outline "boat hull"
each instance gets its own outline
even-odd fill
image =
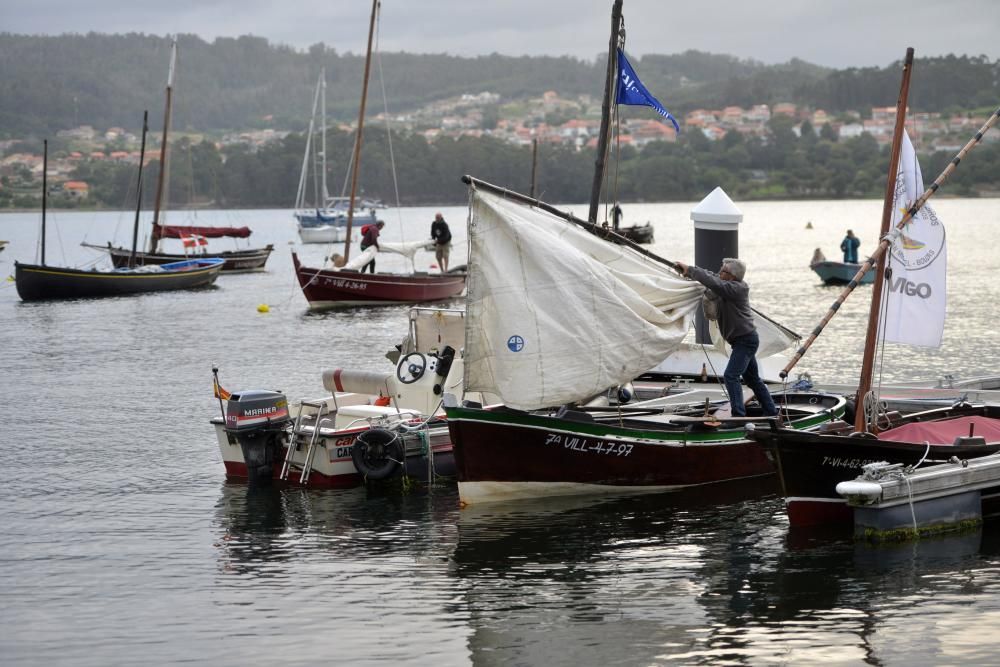
[[[301,266],[297,256],[293,252],[293,261],[300,286],[312,310],[321,310],[362,305],[383,305],[442,301],[459,296],[464,289],[466,278],[464,273],[429,274],[425,273],[409,274],[361,273],[310,268]]]
[[[746,439],[741,424],[719,429],[696,422],[678,425],[669,430],[603,422],[583,421],[498,408],[447,407],[446,411],[453,444],[461,499],[468,504],[480,502],[560,495],[661,491],[774,474],[774,467],[760,446]],[[816,414],[799,421],[799,427],[813,426],[830,419],[830,414]],[[835,410],[842,414],[842,401]]]
[[[29,301],[117,296],[141,293],[199,288],[209,286],[215,282],[222,267],[222,262],[213,262],[210,266],[185,270],[172,270],[159,273],[132,273],[82,270],[76,269],[15,263],[15,282],[18,293],[22,300]]]
[[[296,212],[295,217],[301,227],[324,227],[328,226],[341,227],[346,227],[348,215],[346,211],[335,210],[324,212],[317,211],[307,212]],[[374,209],[366,210],[355,210],[352,220],[352,225],[374,224],[377,220],[377,215]]]
[[[845,285],[851,283],[850,282],[861,268],[860,264],[847,263],[830,261],[823,261],[809,265],[813,270],[822,280],[825,285]],[[871,267],[863,276],[859,284],[870,284],[874,282],[875,276],[875,269]]]
[[[313,243],[334,243],[343,242],[346,238],[346,226],[323,225],[319,226],[304,226],[300,225],[298,231],[301,241],[306,244]]]
[[[915,466],[918,462],[943,462],[954,456],[961,458],[976,458],[1000,451],[1000,443],[986,443],[979,445],[942,445],[887,441],[866,437],[801,432],[784,429],[759,428],[753,431],[749,436],[764,448],[778,470],[790,526],[794,528],[841,524],[850,525],[853,520],[853,512],[846,500],[835,491],[837,483],[854,479],[862,474],[864,465],[881,461]],[[939,419],[967,414],[981,414],[983,409],[967,407],[921,413]]]
[[[287,442],[283,447],[271,466],[270,482],[278,484],[311,488],[353,488],[365,484],[365,478],[358,470],[352,459],[353,444],[358,435],[368,429],[346,429],[317,439],[312,466],[304,483],[300,471],[305,459],[306,447],[300,444],[293,453],[291,470],[286,479],[281,480],[281,472],[287,452]],[[442,478],[454,478],[455,466],[452,446],[447,428],[442,426],[427,430],[426,443],[417,437],[411,438],[406,446],[405,467],[384,482],[392,483],[403,475],[426,482]],[[235,438],[228,434],[221,419],[212,419],[227,479],[250,482],[250,477],[241,447]],[[427,452],[433,457],[428,460]]]
[[[201,253],[189,255],[162,253],[136,253],[136,265],[160,265],[195,258],[220,258],[224,260],[222,268],[222,273],[238,273],[263,271],[269,257],[273,250],[273,245],[269,245],[263,248],[213,253]],[[88,247],[107,251],[116,269],[128,266],[131,253],[128,249],[117,247],[105,247],[88,245]]]
[[[652,224],[648,222],[644,225],[637,225],[618,228],[617,233],[636,243],[645,244],[649,244],[654,242],[654,230]]]

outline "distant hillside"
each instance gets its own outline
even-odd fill
[[[161,121],[169,48],[167,37],[140,34],[110,35],[93,33],[85,35],[39,36],[0,34],[0,138],[37,136],[87,123],[99,129],[115,126],[136,129],[143,109],[149,109],[153,128]],[[317,44],[304,53],[257,37],[221,38],[209,43],[194,35],[180,35],[174,123],[177,130],[212,131],[266,127],[301,130],[306,122],[315,80],[322,66],[327,70],[329,115],[347,122],[355,117],[364,58]],[[691,51],[673,55],[650,55],[632,60],[646,85],[677,115],[691,109],[787,101],[835,111],[893,105],[900,85],[897,64],[881,68],[830,70],[797,60],[772,66],[728,56]],[[604,62],[588,63],[574,58],[486,56],[471,58],[429,54],[385,53],[381,57],[391,111],[404,111],[463,93],[494,92],[505,98],[535,97],[550,89],[566,97],[588,94],[598,99],[603,92]],[[1000,98],[1000,64],[981,57],[951,56],[916,61],[910,107],[928,111],[995,105]],[[371,109],[382,110],[378,84],[372,88]]]

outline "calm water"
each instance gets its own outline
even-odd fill
[[[414,494],[253,489],[226,482],[209,420],[219,409],[211,394],[211,367],[218,364],[226,388],[278,388],[294,398],[322,395],[322,368],[384,369],[383,353],[405,334],[406,308],[394,307],[310,315],[295,285],[289,254],[293,247],[315,264],[329,248],[299,245],[287,210],[175,214],[172,222],[251,225],[254,244],[276,243],[267,273],[222,277],[213,290],[37,305],[20,303],[11,282],[0,285],[0,396],[3,402],[4,538],[0,543],[0,663],[7,665],[262,664],[286,665],[392,663],[447,665],[667,664],[995,664],[1000,642],[990,630],[1000,619],[1000,539],[991,532],[878,550],[831,538],[790,533],[772,482],[685,494],[459,508],[453,485]],[[816,246],[833,258],[846,228],[852,227],[871,251],[882,204],[866,202],[742,203],[741,249],[756,306],[797,331],[809,332],[839,292],[819,286],[806,264]],[[1000,296],[997,253],[1000,200],[939,200],[935,206],[949,229],[949,320],[941,350],[889,349],[883,375],[887,380],[1000,373],[993,313]],[[853,381],[860,361],[868,287],[848,302],[800,365],[816,379]],[[78,243],[131,240],[129,214],[62,213],[52,216],[48,263],[78,265],[98,256]],[[626,224],[654,220],[658,254],[677,260],[694,256],[689,204],[626,206]],[[12,242],[0,256],[0,276],[13,273],[13,260],[34,261],[38,215],[0,214],[0,238]],[[423,239],[437,208],[385,211],[387,238]],[[464,207],[442,209],[457,238],[452,264],[464,262]],[[402,267],[401,258],[378,259],[380,268]]]

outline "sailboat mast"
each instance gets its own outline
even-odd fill
[[[360,167],[360,152],[362,144],[363,127],[370,70],[374,28],[379,4],[379,0],[373,0],[368,39],[366,57],[357,131],[353,157],[353,168],[346,231],[344,257],[345,263],[349,257],[357,184]]]
[[[863,408],[865,399],[871,388],[875,351],[877,345],[879,316],[886,269],[889,255],[885,254],[883,260],[877,263],[870,306],[867,332],[858,389],[856,397],[855,431],[861,432],[876,426],[867,424],[866,412]],[[901,86],[896,108],[896,116],[882,216],[879,238],[883,239],[890,230],[893,214],[893,206],[901,144],[905,123],[908,93],[913,61],[914,49],[911,47],[906,50]]]
[[[167,146],[168,134],[171,121],[172,101],[172,90],[176,61],[177,46],[176,40],[171,43],[171,54],[166,91],[164,119],[159,159],[160,167],[157,183],[157,188],[155,197],[152,230],[150,241],[150,253],[156,253],[161,235],[160,230],[160,212],[165,190],[165,181],[168,170],[168,151]]]
[[[306,143],[295,204],[296,210],[303,210],[305,207],[308,168],[311,155],[312,146],[318,102],[321,89],[321,81],[325,80],[325,68],[321,70],[320,76],[316,86],[309,125],[306,137]]]
[[[47,195],[47,139],[43,141],[43,171],[42,194],[42,210],[41,233],[41,265],[45,267],[46,241],[46,217]]]
[[[148,130],[147,120],[148,118],[148,111],[144,111],[138,176],[137,183],[137,201],[133,232],[132,247],[129,259],[128,268],[135,268],[136,264],[136,254],[138,239],[139,222],[142,200],[142,190],[143,182],[142,175],[147,134]]]
[[[49,193],[49,186],[48,182],[49,170],[49,140],[45,139],[42,143],[42,266],[45,266],[45,204],[48,199]]]
[[[597,151],[588,220],[593,223],[597,221],[597,214],[604,175],[610,129],[611,103],[617,66],[616,59],[618,37],[621,29],[623,0],[615,0],[612,11],[611,32],[609,43],[606,84],[602,106],[602,116]]]
[[[320,196],[323,208],[325,209],[329,198],[329,194],[327,184],[327,119],[326,100],[326,84],[325,74],[321,83],[322,89],[321,105],[322,109],[321,116],[322,121],[321,134],[321,145],[322,149],[321,156],[321,178],[322,190]]]

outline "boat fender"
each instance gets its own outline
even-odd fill
[[[876,482],[856,480],[839,482],[835,487],[838,494],[845,497],[859,497],[868,500],[874,500],[879,498],[882,493],[882,486]]]
[[[404,453],[402,443],[397,433],[383,428],[372,428],[360,434],[355,440],[352,449],[352,459],[357,470],[367,480],[384,480],[396,474],[402,469],[404,461]]]

